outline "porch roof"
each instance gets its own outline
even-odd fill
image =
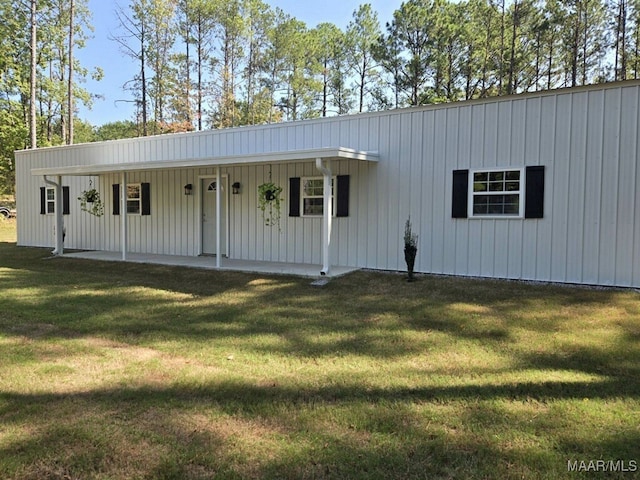
[[[366,152],[344,147],[328,147],[315,149],[291,150],[279,152],[256,153],[244,155],[153,161],[147,162],[142,161],[138,162],[82,165],[61,167],[35,168],[31,170],[31,175],[44,176],[81,176],[111,173],[186,168],[209,167],[215,167],[237,165],[253,165],[273,163],[308,161],[313,161],[317,159],[328,160],[341,159],[378,162],[378,152]]]

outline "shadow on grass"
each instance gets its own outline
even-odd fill
[[[229,379],[232,366],[214,382],[172,383],[136,388],[126,384],[116,388],[51,394],[0,392],[0,423],[6,432],[0,447],[0,475],[17,479],[122,478],[202,479],[215,478],[562,478],[569,455],[618,456],[633,453],[626,440],[637,446],[638,434],[625,419],[615,431],[600,433],[597,439],[553,433],[553,414],[540,426],[526,413],[511,415],[512,427],[500,419],[504,413],[485,404],[509,402],[551,404],[587,399],[636,404],[640,398],[637,300],[632,297],[621,304],[614,293],[500,282],[428,277],[409,285],[398,276],[362,272],[334,280],[322,289],[311,287],[307,279],[68,259],[50,259],[42,249],[23,249],[1,244],[0,249],[0,289],[11,294],[3,295],[0,336],[12,340],[2,354],[5,369],[13,365],[45,362],[68,355],[69,342],[60,347],[57,340],[97,337],[136,346],[178,342],[210,348],[217,342],[247,348],[261,359],[272,352],[280,362],[295,357],[311,369],[315,358],[348,355],[391,361],[409,359],[403,367],[419,369],[412,361],[427,359],[434,346],[454,350],[468,346],[510,356],[505,366],[515,373],[529,369],[551,372],[544,381],[504,381],[509,375],[490,377],[490,369],[460,369],[466,380],[449,375],[446,387],[417,382],[419,387],[384,387],[360,384],[357,376],[326,379],[319,371],[313,379],[281,377],[267,386]],[[553,335],[568,332],[578,321],[590,323],[592,313],[621,316],[616,322],[597,320],[616,332],[604,343],[590,347],[579,343],[579,334],[563,342]],[[593,374],[594,380],[553,381],[551,373],[558,370]],[[496,435],[520,435],[516,440],[497,441],[471,429],[468,424],[483,430],[502,424]],[[443,408],[460,408],[462,420],[432,413]],[[262,345],[255,338],[276,337],[279,342]],[[547,341],[536,351],[530,341]]]
[[[212,339],[251,338],[257,335],[275,335],[284,340],[280,345],[261,348],[289,355],[311,358],[338,352],[384,358],[392,358],[428,350],[432,346],[429,334],[436,332],[500,349],[515,341],[514,332],[522,329],[545,334],[571,327],[572,320],[564,309],[577,306],[583,316],[591,309],[606,309],[614,292],[535,286],[513,282],[484,281],[422,276],[420,283],[408,284],[398,275],[358,273],[334,280],[322,289],[310,286],[308,279],[160,266],[50,258],[44,249],[22,248],[4,244],[0,248],[0,289],[9,292],[2,299],[3,316],[0,320],[0,333],[34,339],[73,338],[95,335],[135,344],[159,338],[207,341]],[[634,341],[640,331],[634,320],[619,325],[626,330],[630,342]],[[421,339],[405,335],[407,331],[422,333]],[[332,341],[319,342],[324,335]]]
[[[628,456],[631,460],[639,437],[637,430],[613,430],[598,441],[561,437],[555,452],[536,449],[535,444],[500,449],[491,432],[502,435],[509,429],[534,436],[543,431],[526,413],[505,418],[501,412],[487,409],[490,400],[542,401],[590,398],[616,398],[622,395],[639,397],[638,385],[632,388],[612,379],[599,382],[571,382],[402,389],[402,388],[364,390],[358,385],[322,387],[261,387],[235,381],[196,386],[182,385],[166,388],[123,388],[64,394],[24,394],[0,393],[0,417],[6,428],[27,423],[33,427],[28,439],[15,439],[0,446],[0,458],[13,459],[25,468],[13,473],[5,460],[5,474],[16,479],[117,477],[121,468],[129,477],[180,479],[215,478],[501,478],[561,478],[559,474],[566,471],[566,459]],[[412,406],[426,403],[467,405],[467,415],[457,422],[452,418],[448,429],[441,423],[425,422]],[[324,420],[327,410],[347,411],[351,424],[316,422],[316,416]],[[43,411],[58,417],[52,427]]]

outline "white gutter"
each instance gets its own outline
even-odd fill
[[[57,175],[57,183],[49,180],[46,175],[43,177],[45,184],[53,186],[55,189],[55,219],[56,217],[54,234],[55,240],[55,247],[51,254],[55,255],[63,255],[64,251],[64,233],[63,210],[62,176]],[[46,197],[45,199],[45,206],[46,204]]]
[[[333,214],[331,197],[332,193],[332,174],[328,159],[324,165],[322,158],[316,158],[316,167],[323,175],[323,218],[322,241],[322,252],[323,266],[321,271],[321,275],[328,275],[330,268],[330,249],[331,241],[332,219]]]

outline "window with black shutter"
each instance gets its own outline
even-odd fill
[[[545,170],[544,166],[532,166],[524,168],[457,170],[453,172],[452,218],[544,218],[544,182]]]

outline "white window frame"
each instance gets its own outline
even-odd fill
[[[524,210],[525,176],[525,168],[511,167],[503,167],[499,168],[469,169],[468,206],[469,218],[484,219],[513,219],[524,218]],[[475,175],[479,173],[489,173],[511,172],[513,171],[519,172],[519,190],[513,190],[488,191],[474,192],[474,185]],[[474,214],[474,197],[481,196],[518,195],[518,204],[519,210],[517,214]],[[504,182],[508,181],[505,178]]]
[[[56,189],[53,187],[45,187],[45,211],[47,215],[51,215],[55,214],[56,196]],[[49,194],[51,191],[51,198],[49,198]]]
[[[309,214],[305,213],[305,205],[304,200],[307,198],[316,198],[323,199],[324,191],[324,177],[320,176],[301,177],[300,196],[300,213],[302,217],[315,218],[322,218],[324,214],[323,212],[314,214]],[[305,181],[320,181],[323,189],[323,195],[305,195]],[[336,217],[336,187],[337,177],[332,175],[332,194],[331,198],[332,206],[332,217]],[[322,204],[322,208],[324,209],[324,204]]]
[[[142,189],[140,183],[127,183],[126,202],[126,214],[131,215],[141,215],[142,209]],[[130,188],[136,187],[138,191],[138,197],[130,197],[129,192]],[[137,211],[133,212],[129,212],[129,206],[130,202],[137,202]]]

